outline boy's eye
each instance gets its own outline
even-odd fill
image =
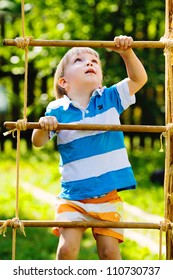
[[[95,59],[93,59],[92,62],[98,64],[98,61]]]
[[[82,61],[82,59],[80,58],[76,58],[74,61],[74,63]]]

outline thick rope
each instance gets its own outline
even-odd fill
[[[165,220],[160,222],[160,233],[159,248],[159,260],[163,259],[162,258],[162,246],[163,232],[167,232],[169,230],[173,231],[173,224],[170,220],[166,219]]]
[[[17,218],[12,218],[14,219],[9,219],[4,222],[4,223],[0,228],[0,234],[2,234],[4,238],[5,237],[6,237],[7,228],[10,226],[11,228],[16,229],[18,227],[20,227],[20,231],[22,232],[25,237],[26,237],[25,229],[24,228],[24,224]]]
[[[159,260],[163,259],[162,258],[162,245],[163,241],[162,243],[163,237],[163,231],[164,231],[166,232],[168,228],[168,226],[170,223],[170,221],[166,220],[162,221],[160,223],[160,229],[159,244]]]
[[[172,28],[172,12],[171,1],[167,0],[166,2],[165,33],[165,39],[168,40],[165,46],[164,52],[165,58],[165,70],[166,68],[165,77],[165,98],[166,112],[166,116],[165,120],[167,124],[166,143],[166,147],[165,170],[164,189],[165,211],[165,220],[172,219],[170,211],[171,211],[171,207],[169,199],[171,195],[172,187],[172,176],[173,178],[172,165],[171,140],[171,134],[170,132],[172,127],[172,123],[170,126],[169,124],[173,122],[173,100],[172,95],[173,91],[172,78],[173,80],[172,65],[172,60],[173,50],[171,44],[169,44],[169,40],[172,39],[172,33],[173,35]],[[172,251],[171,247],[172,245],[172,230],[169,229],[166,236],[167,244],[167,259],[171,259]]]
[[[168,38],[165,36],[164,36],[160,38],[160,42],[164,43],[165,51],[168,50],[170,50],[173,46],[173,40]]]
[[[172,134],[173,130],[173,123],[168,123],[166,126],[166,131],[161,133],[160,136],[160,148],[159,152],[163,152],[164,151],[163,146],[163,137],[167,137],[167,133],[169,130],[170,136]]]
[[[19,172],[20,152],[20,129],[23,128],[25,129],[25,124],[27,121],[27,98],[28,70],[28,45],[31,38],[32,37],[25,37],[25,19],[24,4],[24,0],[21,0],[21,4],[22,22],[22,33],[23,39],[16,38],[16,42],[17,46],[24,49],[25,51],[25,66],[24,85],[24,97],[23,116],[23,121],[19,120],[16,127],[17,131],[17,143],[16,162],[16,218],[18,222],[19,220]],[[16,250],[16,228],[13,228],[12,239],[12,260],[15,260]],[[24,227],[21,222],[19,225],[25,235]]]
[[[170,159],[171,143],[171,132],[173,128],[173,123],[168,123],[166,126],[166,149],[167,153],[166,154],[165,171],[164,188],[164,192],[165,208],[165,212],[164,217],[166,221],[168,218],[168,199],[169,195],[172,195],[169,192],[170,184],[172,183],[172,179],[173,173],[172,167]]]
[[[16,159],[16,216],[18,219],[19,215],[19,171],[20,155],[20,131],[18,128],[17,133],[17,144]]]
[[[25,37],[25,13],[24,6],[25,2],[24,4],[25,0],[21,0],[21,10],[22,24],[22,36]]]
[[[16,40],[15,41],[18,48],[21,48],[25,50],[25,66],[24,83],[24,99],[23,116],[24,120],[27,120],[27,99],[28,83],[28,47],[29,43],[32,38],[33,37],[26,37],[20,38],[22,37],[18,37],[14,39]]]
[[[13,129],[3,133],[4,136],[6,136],[10,134],[12,134],[12,135],[15,139],[15,133],[17,130],[21,130],[23,131],[27,130],[27,120],[25,119],[20,119],[18,120],[17,120],[16,124],[16,128]]]
[[[18,48],[23,48],[25,51],[25,68],[24,85],[24,101],[23,116],[24,120],[27,120],[27,93],[28,75],[28,47],[29,43],[32,38],[33,37],[27,36],[29,37],[25,37],[25,12],[24,7],[25,1],[23,0],[21,0],[21,8],[22,26],[22,38],[17,37],[15,40],[15,42]]]
[[[25,236],[24,226],[19,220],[19,172],[20,150],[20,130],[25,130],[27,129],[26,125],[27,121],[27,95],[28,73],[28,47],[31,37],[25,37],[25,30],[24,25],[25,21],[24,0],[21,0],[22,27],[22,34],[23,38],[19,38],[19,37],[15,39],[16,46],[25,50],[25,65],[24,88],[24,101],[23,116],[23,120],[18,120],[17,123],[16,128],[12,130],[5,134],[6,135],[10,133],[14,136],[14,132],[17,131],[17,144],[16,167],[16,218],[11,220],[7,220],[0,228],[0,234],[3,234],[4,237],[6,232],[9,222],[13,229],[12,255],[12,259],[15,259],[16,243],[16,222],[20,227],[20,228]],[[165,214],[165,221],[160,223],[160,233],[159,256],[160,260],[162,256],[162,232],[167,231],[170,224],[172,230],[172,225],[168,220],[167,222],[167,217]],[[161,41],[164,41],[165,45],[165,55],[170,56],[170,48],[172,48],[172,42],[166,38],[162,38]],[[168,141],[167,142],[167,151],[170,151],[170,131],[173,126],[173,124],[171,124],[166,133]],[[166,175],[166,196],[167,194],[168,186],[170,179],[170,174],[165,174],[169,176],[169,181]],[[165,134],[161,133],[161,151],[163,151],[162,138]],[[166,173],[169,169],[169,160],[167,160]],[[172,104],[169,102],[167,102],[167,106],[169,106],[168,111],[169,111]],[[168,115],[168,121],[171,121]],[[164,212],[167,213],[167,211]],[[169,158],[170,160],[170,155]]]

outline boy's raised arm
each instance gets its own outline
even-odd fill
[[[128,83],[131,96],[132,95],[136,93],[147,81],[147,75],[144,67],[134,52],[131,47],[131,45],[133,41],[132,37],[122,36],[114,37],[115,47],[114,51],[118,52],[121,56],[125,63],[128,77]]]

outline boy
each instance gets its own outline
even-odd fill
[[[59,221],[95,221],[99,220],[112,221],[122,221],[122,201],[117,192],[121,190],[136,188],[136,183],[124,144],[124,140],[123,133],[119,131],[81,131],[67,130],[57,131],[57,122],[64,123],[120,124],[119,115],[127,108],[136,101],[134,94],[147,82],[147,76],[143,66],[133,51],[131,47],[133,40],[131,37],[123,36],[118,36],[114,38],[115,46],[113,50],[119,53],[125,63],[128,77],[110,88],[102,87],[102,71],[100,59],[98,53],[92,49],[88,48],[73,48],[67,52],[60,62],[57,68],[54,79],[54,85],[56,100],[51,102],[48,106],[46,112],[46,116],[40,118],[39,122],[42,129],[34,129],[32,137],[32,142],[36,147],[40,147],[44,145],[56,134],[57,138],[57,144],[60,155],[60,171],[62,176],[61,185],[62,189],[57,199],[56,210],[56,219]],[[93,228],[93,235],[96,240],[98,255],[100,259],[121,259],[118,243],[123,241],[123,232],[121,229],[105,228]],[[77,259],[80,247],[80,243],[85,229],[81,228],[60,228],[53,231],[60,236],[57,251],[57,259],[61,260],[66,259]]]

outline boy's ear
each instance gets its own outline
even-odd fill
[[[65,77],[60,77],[58,81],[58,84],[60,87],[65,89],[67,85],[67,81],[66,81]]]

